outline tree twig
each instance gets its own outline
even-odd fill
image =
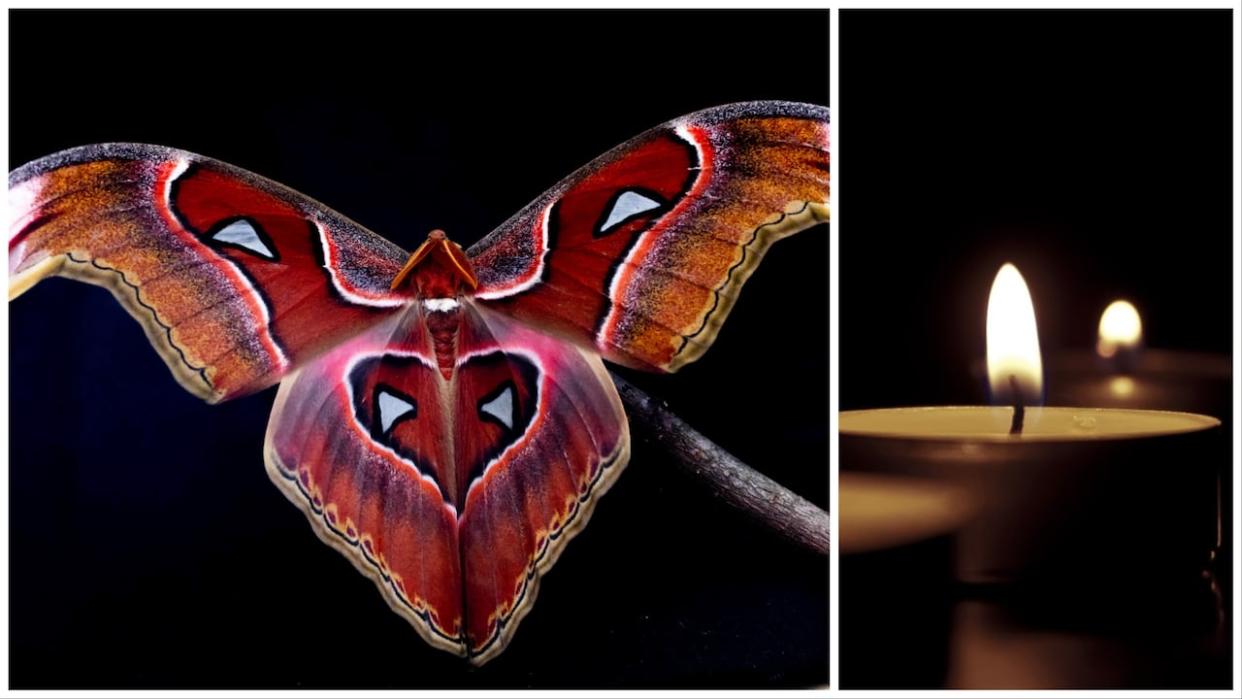
[[[683,468],[706,483],[718,497],[798,544],[824,555],[829,553],[830,530],[828,513],[742,462],[690,426],[661,403],[616,374],[610,372],[623,402],[626,406],[631,423],[640,425],[660,444],[672,454]]]

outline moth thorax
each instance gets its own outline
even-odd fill
[[[451,307],[441,310],[428,310],[424,314],[424,322],[432,338],[434,351],[440,372],[445,380],[451,380],[456,361],[456,342],[460,324],[460,306],[453,300]],[[448,301],[451,299],[434,299],[423,301],[425,309],[432,302],[437,300]]]

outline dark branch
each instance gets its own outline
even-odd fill
[[[740,461],[680,419],[659,402],[616,374],[611,373],[632,424],[641,426],[689,472],[704,481],[717,496],[798,544],[825,555],[829,552],[830,530],[828,513]]]

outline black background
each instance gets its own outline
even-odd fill
[[[1236,305],[1232,290],[1233,240],[1231,18],[1229,11],[960,11],[916,12],[841,11],[837,167],[845,173],[836,190],[840,206],[840,407],[845,410],[877,407],[985,403],[987,379],[971,366],[984,358],[987,296],[1001,264],[1013,261],[1030,285],[1043,353],[1093,348],[1100,313],[1113,298],[1129,298],[1141,312],[1148,347],[1229,354]],[[873,568],[911,576],[918,559],[908,550],[886,570],[857,556],[842,562],[841,629],[843,686],[936,686],[943,682],[947,654],[963,652],[946,643],[950,605],[963,599],[1021,613],[1004,628],[1010,639],[1049,638],[1046,655],[1006,659],[1007,648],[993,648],[989,663],[1035,667],[1030,677],[1121,677],[1136,687],[1228,687],[1231,653],[1183,642],[1192,615],[1168,610],[1201,603],[1200,598],[1146,595],[1140,584],[1119,580],[1105,609],[1084,608],[1075,590],[1032,594],[1053,604],[1030,611],[1028,597],[990,598],[981,589],[933,589],[927,584],[895,601],[883,598],[906,578],[867,578]],[[871,602],[912,629],[901,633],[855,611]],[[1108,652],[1073,659],[1068,639],[1112,642]],[[1232,543],[1227,537],[1217,571],[1229,599]],[[1226,494],[1231,492],[1225,431],[1216,440]],[[881,653],[852,651],[874,641]],[[1217,413],[1231,431],[1230,406]],[[1165,649],[1146,656],[1134,650]]]
[[[1043,351],[1093,348],[1100,311],[1115,297],[1132,299],[1143,316],[1145,340],[1153,347],[1229,353],[1233,313],[1231,305],[1231,29],[1228,11],[1196,12],[852,12],[842,13],[840,67],[842,115],[838,165],[844,168],[840,282],[840,408],[984,403],[987,390],[971,372],[971,362],[984,357],[986,299],[998,268],[1007,260],[1017,265],[1032,292]]]
[[[10,670],[13,687],[797,686],[827,682],[827,564],[722,506],[637,434],[630,466],[542,585],[540,597],[505,653],[479,670],[426,645],[342,556],[319,543],[304,518],[266,479],[260,448],[274,390],[212,408],[179,389],[132,319],[101,289],[52,279],[10,306]],[[143,141],[174,146],[240,165],[305,192],[409,249],[438,226],[467,246],[573,169],[638,132],[689,111],[733,101],[780,98],[827,104],[827,13],[259,12],[16,12],[10,13],[10,167],[66,147],[102,141]],[[820,226],[773,247],[706,358],[674,376],[635,378],[722,446],[822,506],[827,504],[827,227]]]

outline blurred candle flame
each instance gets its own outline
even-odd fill
[[[1136,387],[1134,380],[1127,376],[1115,376],[1110,379],[1109,384],[1109,390],[1114,397],[1123,399],[1128,398],[1134,395]]]
[[[1030,294],[1024,279],[1014,265],[1006,263],[1000,269],[992,285],[987,310],[987,363],[990,388],[995,402],[1014,403],[1010,377],[1016,380],[1023,402],[1027,404],[1040,403],[1042,394],[1042,365],[1035,314]]]
[[[1135,307],[1126,300],[1116,300],[1107,307],[1101,316],[1099,326],[1097,346],[1097,353],[1102,357],[1107,359],[1115,356],[1119,350],[1135,349],[1142,339],[1142,326],[1140,317]]]

